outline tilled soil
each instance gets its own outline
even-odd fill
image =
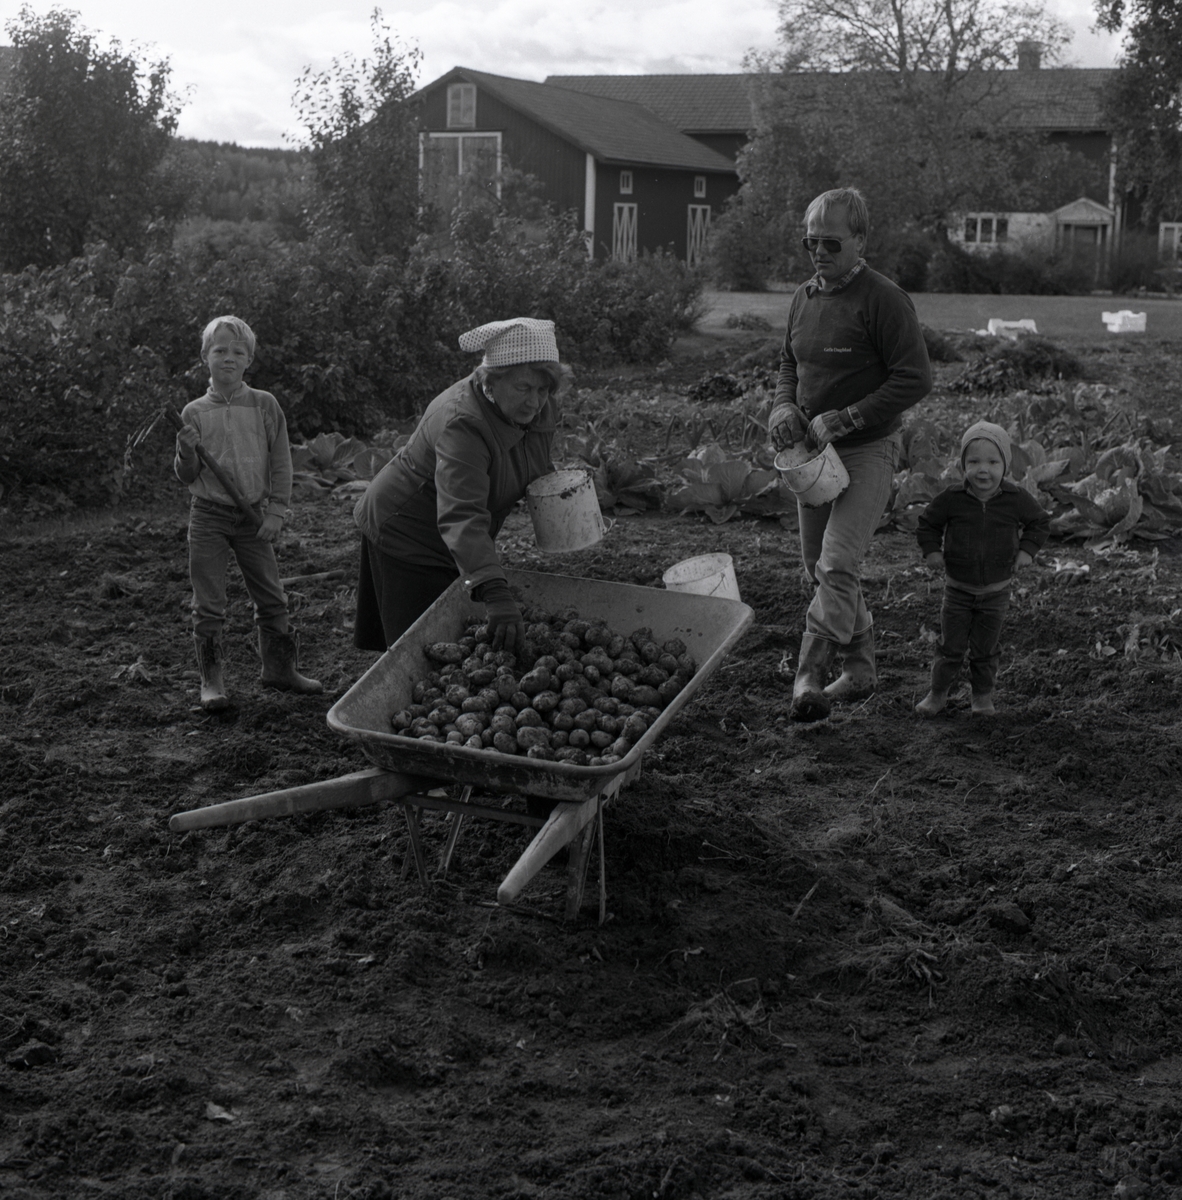
[[[509,565],[658,586],[663,567],[688,556],[726,548],[756,622],[605,814],[607,921],[598,923],[596,879],[578,921],[562,921],[565,867],[549,865],[513,906],[497,907],[495,890],[530,836],[518,826],[478,821],[464,833],[449,872],[426,889],[402,869],[409,842],[401,808],[382,805],[170,835],[172,812],[334,777],[367,764],[326,726],[325,712],[374,659],[350,646],[355,542],[348,505],[329,498],[299,506],[282,548],[285,576],[344,569],[345,577],[291,587],[304,668],[326,683],[326,696],[305,699],[261,689],[240,583],[228,635],[233,708],[215,717],[196,709],[182,510],[16,537],[3,542],[0,734],[0,1196],[196,1200],[579,1198],[796,1198],[1167,1197],[1182,1189],[1180,775],[1178,630],[1182,565],[1172,541],[1097,554],[1053,543],[1014,593],[994,720],[971,717],[962,696],[937,720],[919,720],[940,594],[908,534],[879,534],[864,569],[879,640],[880,690],[811,727],[787,722],[786,702],[805,605],[795,534],[774,521],[734,520],[722,526],[668,513],[621,519],[601,546],[578,555],[539,557],[520,515],[501,538]],[[447,836],[443,817],[426,813],[423,833],[433,861]],[[1068,559],[1090,567],[1083,578],[1054,570]]]

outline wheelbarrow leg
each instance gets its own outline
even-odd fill
[[[426,889],[429,884],[429,879],[425,857],[420,837],[419,820],[419,809],[410,803],[403,806],[406,815],[411,849],[421,885]],[[404,873],[409,860],[409,855],[404,861]]]
[[[604,824],[603,805],[598,803],[596,817],[574,838],[568,866],[568,877],[565,914],[566,921],[576,919],[582,907],[591,858],[597,842],[599,851],[599,885],[598,889],[599,911],[599,924],[603,924],[606,918],[606,870],[604,840]]]
[[[446,876],[465,821],[465,813],[461,811],[456,811],[449,814],[451,822],[447,839],[440,859],[439,870],[442,875]],[[470,799],[472,791],[472,785],[465,785],[460,798],[460,803],[467,803]]]

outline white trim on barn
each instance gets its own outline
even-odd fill
[[[596,159],[590,152],[585,155],[584,210],[584,234],[589,257],[594,257],[594,246],[596,227],[595,213],[596,209]]]
[[[696,267],[702,264],[710,226],[711,205],[689,204],[687,208],[687,247],[686,262],[689,267]]]
[[[621,261],[634,261],[637,257],[638,205],[634,203],[618,203],[613,204],[613,227],[612,258]]]

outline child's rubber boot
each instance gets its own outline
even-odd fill
[[[832,700],[861,700],[873,694],[877,684],[874,633],[872,625],[863,632],[854,636],[848,645],[839,648],[838,652],[842,660],[842,672],[839,678],[824,688],[824,694]]]
[[[216,635],[202,635],[194,633],[194,642],[201,680],[200,703],[203,710],[211,712],[223,711],[229,704],[224,682],[224,653],[221,638]]]
[[[991,717],[996,715],[996,709],[994,705],[991,692],[973,692],[971,699],[971,712],[973,716]]]
[[[259,628],[259,649],[262,666],[260,678],[263,685],[309,695],[322,693],[324,689],[320,681],[301,675],[298,669],[298,641],[292,633]]]
[[[915,711],[922,716],[929,717],[934,717],[944,710],[948,701],[948,690],[940,691],[933,689],[926,694],[924,698],[915,705]]]
[[[922,716],[933,717],[943,711],[947,704],[950,692],[960,671],[960,664],[937,657],[932,666],[930,691],[915,707],[915,711]]]
[[[792,720],[800,722],[814,722],[827,718],[831,710],[830,701],[824,690],[828,669],[837,648],[837,644],[814,634],[805,633],[802,637],[789,716]]]

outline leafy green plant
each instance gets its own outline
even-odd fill
[[[746,458],[731,458],[721,446],[710,443],[682,462],[680,472],[687,484],[669,497],[669,507],[683,511],[701,511],[717,524],[724,523],[741,512],[748,515],[765,516],[795,511],[795,501],[782,487],[778,471],[755,466]]]
[[[664,489],[657,477],[653,464],[628,457],[616,457],[611,454],[592,422],[588,424],[585,436],[568,438],[567,448],[574,451],[592,470],[592,475],[601,509],[610,509],[617,515],[639,514],[649,510],[660,508]]]

